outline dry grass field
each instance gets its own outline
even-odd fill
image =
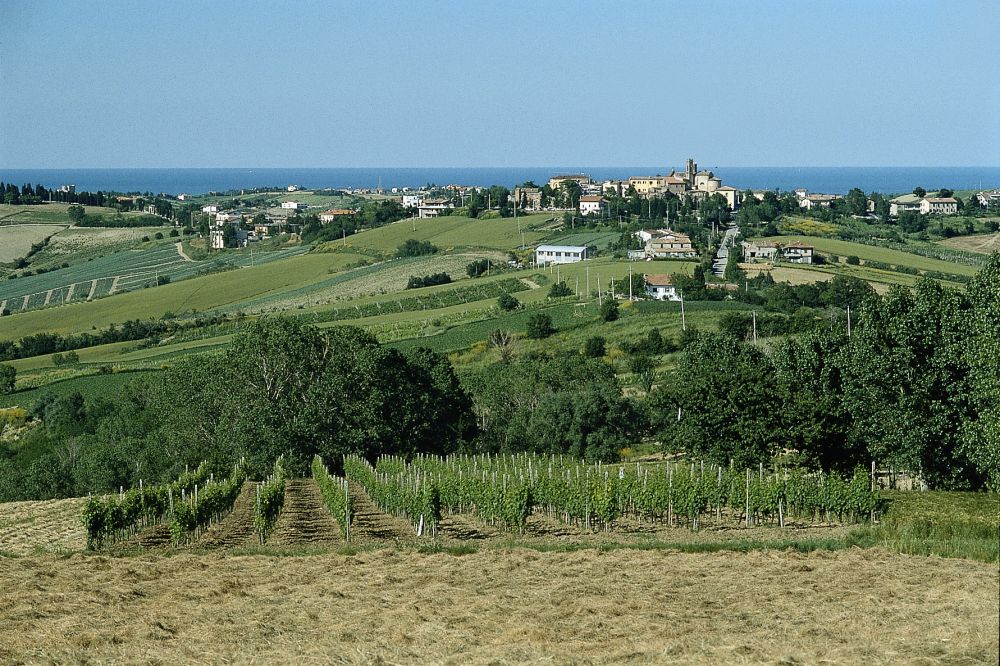
[[[560,553],[515,549],[486,550],[462,556],[387,548],[354,553],[288,557],[258,555],[186,554],[121,558],[85,555],[0,559],[0,662],[82,664],[119,663],[171,664],[490,663],[735,663],[996,664],[998,655],[997,567],[968,561],[896,555],[877,549],[803,555],[786,552],[689,554],[667,551],[594,550]]]
[[[989,254],[995,251],[1000,251],[1000,232],[996,233],[982,234],[955,237],[939,241],[939,244],[949,247],[967,251],[980,253]]]
[[[0,503],[0,554],[24,555],[48,551],[67,551],[80,550],[86,546],[86,534],[81,519],[85,497],[60,500]]]
[[[0,263],[8,263],[26,255],[31,248],[32,244],[37,243],[58,232],[60,227],[47,224],[13,224],[0,227]]]

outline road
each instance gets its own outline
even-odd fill
[[[719,277],[723,277],[725,272],[729,257],[729,249],[733,244],[735,239],[739,233],[739,227],[734,225],[727,228],[725,232],[719,249],[713,262],[713,273]]]

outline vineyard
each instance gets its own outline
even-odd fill
[[[523,533],[529,516],[535,511],[572,526],[609,531],[621,516],[697,530],[704,523],[784,526],[791,520],[816,523],[873,521],[877,507],[877,495],[868,473],[860,469],[850,480],[835,474],[808,474],[798,471],[737,470],[700,463],[667,463],[660,465],[588,465],[566,456],[523,456],[418,456],[411,464],[394,457],[381,457],[374,467],[360,457],[346,457],[344,467],[347,478],[363,486],[381,510],[409,519],[417,533],[435,535],[443,514],[470,514],[493,527]]]

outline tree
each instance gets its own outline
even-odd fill
[[[14,391],[16,380],[16,368],[8,364],[0,364],[0,394],[8,394]]]
[[[510,311],[517,310],[521,305],[518,299],[510,293],[502,293],[497,300],[497,306],[504,311]]]
[[[567,286],[566,281],[560,281],[551,285],[548,296],[552,298],[558,298],[562,297],[573,296],[574,294],[573,290]]]
[[[77,224],[83,220],[85,216],[85,210],[83,206],[75,205],[68,206],[67,213],[74,224]]]
[[[868,199],[864,192],[858,188],[852,188],[846,196],[844,201],[848,211],[851,215],[862,216],[867,214]]]
[[[913,189],[912,193],[916,196],[922,198],[926,196],[927,192],[924,188],[918,186]]]
[[[226,248],[237,248],[239,243],[235,225],[227,223],[223,225],[222,236],[223,246]]]
[[[962,447],[961,428],[956,425],[966,423],[973,415],[970,409],[970,367],[966,348],[969,336],[967,311],[970,305],[963,294],[943,287],[933,279],[919,279],[913,291],[893,286],[885,297],[869,296],[861,306],[844,367],[845,404],[854,421],[850,445],[866,447],[871,457],[880,463],[917,472],[933,487],[958,489],[980,486],[982,480]]]
[[[994,492],[1000,491],[1000,253],[993,253],[986,264],[969,284],[967,292],[972,305],[969,315],[971,322],[971,335],[965,346],[968,366],[970,370],[971,405],[976,415],[964,423],[962,451],[976,466]]]
[[[607,298],[602,303],[599,311],[599,315],[602,320],[606,322],[611,322],[617,320],[619,317],[619,305],[616,299],[611,298]]]
[[[677,369],[668,383],[653,390],[648,400],[654,427],[668,446],[726,465],[732,460],[738,469],[769,461],[782,444],[780,399],[772,383],[766,379],[772,375],[773,367],[768,357],[758,347],[719,334],[705,332],[686,344]]]
[[[591,358],[602,358],[606,352],[606,338],[599,336],[594,336],[587,339],[584,346],[584,356]]]
[[[505,329],[496,329],[488,335],[487,341],[490,347],[498,351],[503,362],[509,362],[513,356],[516,346],[516,336],[512,331]]]
[[[408,239],[398,247],[395,256],[399,258],[422,256],[434,254],[438,252],[438,248],[428,241],[418,241],[414,239]]]
[[[534,339],[542,339],[551,336],[555,331],[550,315],[546,313],[535,313],[528,318],[526,332],[527,337]]]

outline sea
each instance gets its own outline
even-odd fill
[[[0,183],[39,184],[49,188],[75,184],[77,191],[112,191],[125,193],[202,194],[254,188],[298,186],[309,189],[333,188],[370,189],[416,188],[426,185],[500,185],[511,187],[528,181],[543,184],[557,174],[586,174],[596,180],[617,179],[682,171],[683,167],[643,166],[629,167],[569,166],[542,167],[326,168],[122,168],[82,169],[0,169]],[[698,169],[710,169],[727,185],[748,189],[790,191],[801,187],[815,193],[844,194],[856,186],[866,192],[906,193],[919,186],[927,190],[946,188],[954,190],[989,189],[1000,186],[1000,167],[731,167],[700,164]]]

